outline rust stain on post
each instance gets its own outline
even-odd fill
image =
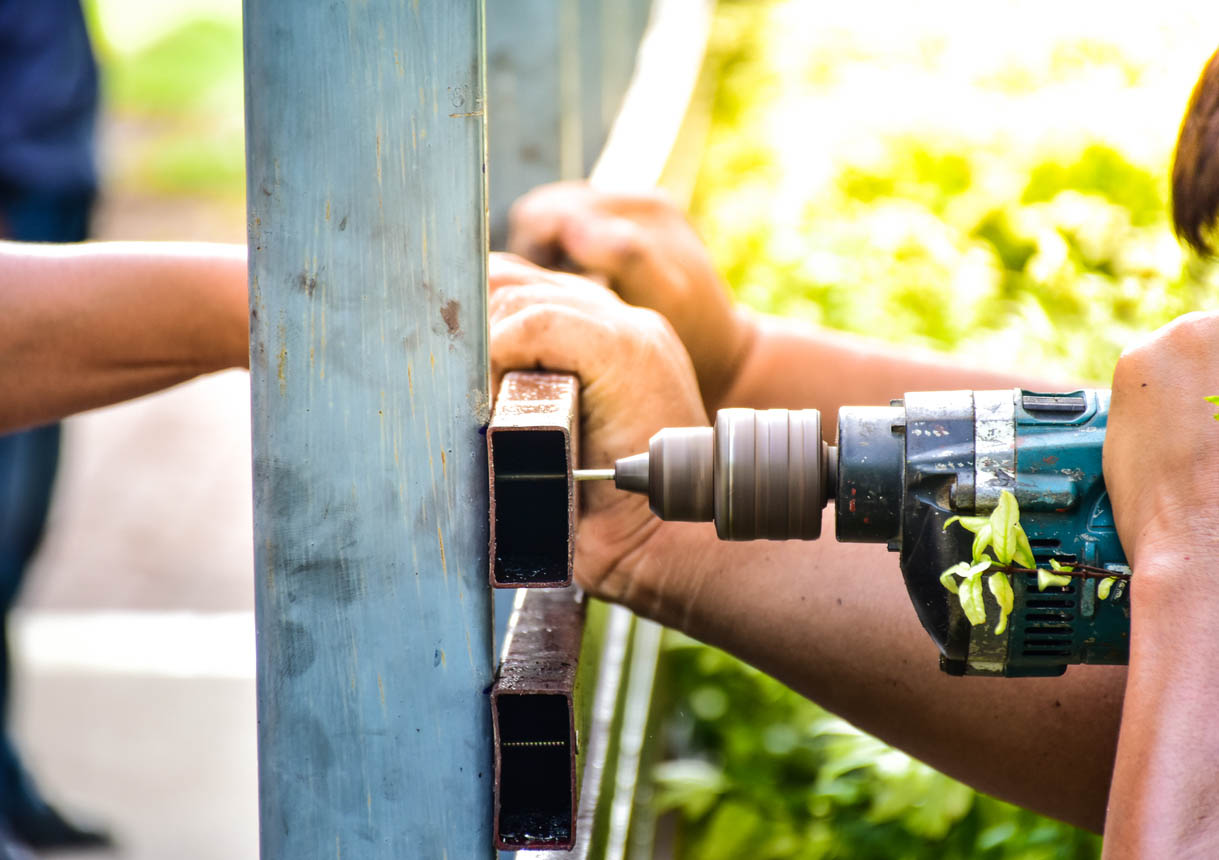
[[[573,471],[578,459],[578,380],[569,374],[518,371],[505,374],[487,434],[489,479],[490,579],[494,587],[553,587],[571,584],[577,500]]]

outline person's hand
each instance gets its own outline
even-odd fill
[[[707,416],[700,400],[691,362],[670,325],[656,312],[627,305],[607,289],[578,276],[544,270],[512,255],[493,254],[490,261],[490,304],[491,356],[494,392],[506,371],[537,369],[572,372],[580,377],[580,466],[609,468],[618,458],[646,451],[650,437],[662,427],[706,425]],[[656,585],[636,575],[642,547],[661,524],[650,512],[645,496],[618,491],[607,482],[586,486],[575,551],[575,572],[578,583],[592,594],[646,611],[656,603]]]
[[[692,358],[705,404],[713,413],[730,387],[755,335],[751,318],[737,311],[704,246],[680,210],[660,192],[644,194],[615,194],[600,192],[579,181],[541,186],[518,200],[510,212],[509,250],[549,269],[570,268],[604,279],[627,303],[659,311],[670,322]]]
[[[1203,398],[1219,393],[1219,313],[1191,313],[1158,330],[1147,341],[1124,353],[1116,367],[1104,454],[1104,474],[1114,511],[1119,535],[1135,575],[1140,596],[1167,572],[1177,584],[1197,578],[1219,583],[1210,564],[1219,561],[1219,421],[1212,420],[1217,408]],[[1207,600],[1213,585],[1198,582],[1197,600]]]

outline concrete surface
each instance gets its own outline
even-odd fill
[[[29,764],[48,795],[111,826],[120,842],[117,852],[66,857],[136,860],[240,860],[257,857],[256,731],[253,668],[251,510],[247,376],[236,372],[204,379],[163,394],[73,419],[66,426],[63,462],[46,540],[29,576],[12,636],[16,653],[14,723]]]

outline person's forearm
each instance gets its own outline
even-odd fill
[[[1213,728],[1219,709],[1219,689],[1214,682],[1219,669],[1219,643],[1211,593],[1215,570],[1219,568],[1219,537],[1212,533],[1209,538],[1196,536],[1178,542],[1176,551],[1136,558],[1132,603],[1131,663],[1105,833],[1105,858],[1211,858],[1219,856],[1219,745]]]
[[[738,309],[756,333],[722,405],[756,408],[816,408],[831,419],[824,422],[830,436],[838,409],[845,405],[883,405],[909,391],[1012,388],[1017,386],[1038,390],[1062,390],[1073,386],[1063,381],[1056,382],[1016,372],[990,370],[947,356],[909,348],[899,348],[845,333],[826,330],[804,323]]]
[[[1000,679],[947,676],[938,669],[938,651],[920,624],[905,589],[895,556],[880,546],[834,543],[831,506],[822,539],[815,542],[719,542],[711,525],[664,523],[631,562],[640,566],[627,602],[641,612],[739,656],[864,729],[985,792],[1093,830],[1102,826],[1117,733],[1125,671],[1123,667],[1072,667],[1063,678]]]
[[[75,412],[120,401],[165,388],[201,374],[249,363],[245,247],[196,244],[144,243],[89,243],[77,245],[34,245],[0,242],[0,431],[54,420]]]

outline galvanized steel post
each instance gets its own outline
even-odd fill
[[[481,429],[488,419],[483,21],[482,0],[369,0],[321,3],[245,0],[245,50],[257,618],[261,850],[263,859],[491,857],[491,728],[486,696],[493,674],[487,566],[487,474]]]

